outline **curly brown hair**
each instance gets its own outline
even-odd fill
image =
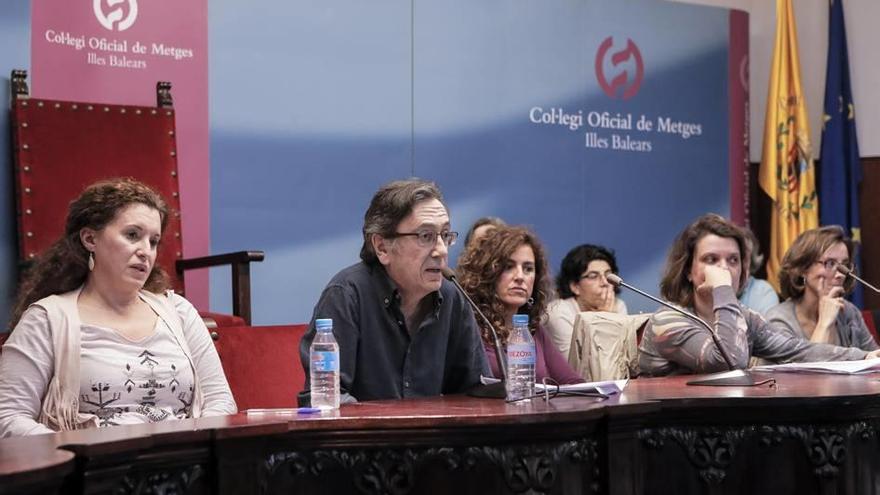
[[[84,227],[99,231],[111,223],[119,211],[132,204],[140,203],[159,211],[162,233],[166,226],[169,212],[166,201],[150,187],[132,178],[114,178],[95,183],[87,187],[69,206],[64,235],[39,256],[24,276],[17,295],[10,322],[10,328],[15,326],[29,305],[52,294],[60,294],[74,290],[83,285],[89,273],[88,264],[89,254],[80,240],[80,232]],[[155,264],[143,288],[154,293],[160,293],[169,287],[168,276],[161,267]]]
[[[779,274],[780,289],[784,299],[790,298],[797,300],[802,299],[805,289],[804,274],[816,263],[829,248],[838,243],[842,243],[846,246],[849,256],[853,257],[854,244],[840,225],[831,225],[808,230],[799,235],[788,249],[783,257]],[[845,293],[851,293],[855,283],[853,277],[845,277],[844,287]]]
[[[747,235],[743,229],[732,222],[717,214],[710,213],[699,217],[679,234],[670,249],[660,284],[661,295],[664,299],[684,307],[692,307],[694,303],[694,293],[695,289],[688,277],[694,261],[694,255],[698,241],[710,234],[735,240],[739,248],[742,265],[737,296],[741,295],[749,276],[751,249],[746,240]]]
[[[499,227],[491,231],[467,248],[460,259],[456,270],[463,288],[470,294],[474,301],[496,328],[500,341],[505,342],[511,330],[512,322],[505,321],[506,307],[496,293],[496,283],[505,269],[507,261],[520,246],[528,245],[532,248],[535,258],[535,281],[532,293],[533,304],[523,306],[518,312],[529,314],[529,329],[534,333],[547,305],[549,294],[549,279],[546,256],[542,244],[535,234],[525,227]],[[478,319],[483,340],[487,343],[493,343],[489,329]]]

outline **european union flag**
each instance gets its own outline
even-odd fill
[[[829,35],[822,138],[821,142],[819,198],[820,202],[820,221],[822,225],[838,224],[844,227],[857,244],[856,252],[850,254],[858,272],[860,265],[858,253],[860,247],[859,187],[862,176],[858,147],[851,87],[847,45],[842,0],[830,0]],[[859,308],[863,307],[863,293],[858,283],[851,299]]]

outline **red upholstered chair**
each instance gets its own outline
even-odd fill
[[[297,406],[297,395],[304,387],[305,376],[299,356],[299,344],[308,324],[287,326],[226,327],[213,329],[211,333],[234,397],[240,410],[256,408],[291,408]]]
[[[866,310],[868,309],[862,311],[862,315],[868,329],[871,334],[876,342],[880,343],[880,335],[878,335],[877,325],[878,319],[880,315],[875,313],[880,313],[880,310]]]
[[[25,264],[44,250],[62,234],[68,205],[87,185],[102,179],[127,176],[136,178],[161,192],[173,210],[157,261],[171,276],[176,291],[183,293],[183,271],[189,269],[232,265],[233,315],[203,314],[209,324],[226,325],[245,325],[251,322],[250,295],[250,262],[262,261],[264,254],[260,251],[247,251],[182,260],[182,240],[175,130],[175,114],[171,102],[170,83],[157,83],[157,107],[147,107],[47,100],[29,98],[25,71],[12,71],[11,110],[15,171],[16,197],[19,231],[19,257]]]

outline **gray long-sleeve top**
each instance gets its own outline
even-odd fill
[[[832,337],[833,342],[845,347],[855,347],[867,351],[872,351],[880,348],[868,329],[859,309],[850,302],[843,300],[844,306],[838,314],[835,320],[836,331]],[[792,337],[803,340],[808,340],[801,327],[796,315],[795,308],[796,304],[791,298],[770,309],[766,314],[768,321],[776,327]]]
[[[715,316],[714,329],[737,369],[747,368],[751,356],[760,357],[776,363],[865,359],[867,353],[861,349],[811,343],[803,339],[798,339],[769,323],[757,313],[741,306],[738,302],[732,287],[724,286],[713,289],[714,312]],[[639,361],[642,375],[661,376],[676,374],[721,372],[728,370],[726,363],[713,342],[711,336],[703,326],[676,312],[664,309],[654,314],[647,324],[640,346]]]

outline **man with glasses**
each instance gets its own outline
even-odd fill
[[[300,343],[300,353],[307,380],[304,392],[298,397],[301,404],[309,403],[309,347],[316,333],[315,318],[333,318],[333,332],[339,344],[342,402],[427,396],[465,392],[479,383],[481,374],[489,374],[482,345],[472,311],[465,300],[443,276],[442,269],[447,266],[448,248],[456,241],[458,234],[450,229],[450,219],[439,190],[434,183],[416,179],[390,182],[376,192],[365,214],[360,262],[341,271],[327,285],[315,307],[310,327]]]

